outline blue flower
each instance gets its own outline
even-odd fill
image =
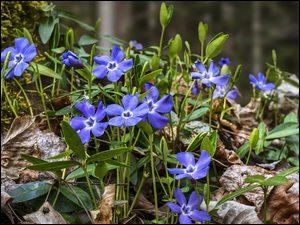
[[[27,62],[29,62],[35,57],[37,53],[36,48],[34,44],[29,45],[29,41],[27,38],[21,37],[16,39],[15,40],[15,48],[11,47],[9,47],[5,49],[1,52],[1,62],[4,62],[7,54],[10,50],[11,54],[10,61],[9,60],[8,68],[13,68],[13,69],[6,72],[7,73],[3,76],[7,79],[11,78],[14,76],[21,76],[24,71],[29,65]],[[9,75],[8,73],[10,71]]]
[[[263,74],[259,72],[258,75],[258,79],[257,79],[251,74],[249,74],[249,79],[251,80],[250,84],[255,85],[258,89],[266,91],[269,91],[275,88],[276,87],[275,84],[271,83],[267,83],[266,85],[265,81],[266,83],[266,80]]]
[[[131,59],[126,60],[122,62],[120,62],[124,59],[125,55],[125,54],[118,46],[114,46],[112,49],[111,54],[111,59],[110,57],[106,55],[100,56],[96,56],[94,57],[94,61],[100,65],[96,67],[93,69],[93,73],[97,78],[102,79],[107,73],[107,78],[109,81],[114,82],[118,81],[123,74],[127,71],[131,69],[133,65],[133,60]]]
[[[88,102],[89,101],[85,101],[76,104],[75,107],[83,113],[86,118],[82,117],[75,117],[70,120],[70,124],[72,128],[76,131],[80,130],[78,134],[80,137],[83,144],[89,142],[90,138],[90,134],[91,130],[92,132],[96,137],[101,136],[104,132],[105,128],[108,126],[108,122],[104,122],[100,123],[101,120],[105,117],[106,113],[105,108],[101,100],[100,102],[97,110],[95,114],[95,107]]]
[[[198,81],[196,81],[194,85],[191,90],[191,91],[193,94],[197,94],[199,90],[198,83]],[[190,80],[188,88],[189,87],[190,88],[192,84],[192,80],[191,82]]]
[[[198,200],[198,196],[195,190],[191,194],[188,202],[188,204],[184,195],[179,187],[177,187],[174,191],[174,196],[179,204],[179,205],[172,202],[168,202],[166,203],[172,211],[174,213],[178,213],[180,214],[179,219],[180,224],[192,224],[191,218],[197,221],[210,221],[211,219],[210,215],[205,211],[200,209],[201,210],[195,210],[199,207]],[[200,205],[203,200],[203,196],[199,194],[200,201]]]
[[[213,99],[218,98],[223,98],[225,94],[224,86],[221,86],[217,85],[213,94]],[[237,91],[238,90],[235,89],[231,90],[227,93],[226,98],[230,99],[234,99],[233,100],[237,98]],[[226,92],[228,91],[229,87],[229,85],[225,85],[226,87]]]
[[[144,116],[148,113],[149,109],[147,104],[142,104],[138,106],[139,102],[138,98],[136,96],[132,96],[132,94],[128,94],[128,95],[123,96],[122,101],[124,108],[117,104],[112,104],[107,106],[106,111],[109,116],[117,115],[119,116],[114,117],[109,120],[109,125],[121,127],[125,122],[125,126],[134,126],[139,122],[141,121],[143,116]]]
[[[71,67],[82,68],[84,67],[83,63],[79,61],[78,57],[77,56],[77,55],[70,51],[67,52],[62,54],[63,60],[61,62],[67,66]]]
[[[159,129],[163,128],[169,121],[169,119],[159,114],[160,113],[169,113],[172,109],[173,107],[172,96],[169,94],[157,101],[157,100],[159,96],[159,92],[155,85],[146,82],[145,86],[145,90],[146,92],[152,88],[153,87],[152,91],[140,102],[143,103],[147,103],[147,104],[149,108],[148,114],[144,116],[143,120],[145,121],[147,116],[152,127]]]
[[[220,60],[219,64],[222,69],[223,65],[228,65],[229,66],[230,65],[230,61],[229,58],[221,58],[221,62]]]
[[[212,59],[208,70],[208,72],[206,69],[203,63],[199,61],[195,64],[196,67],[200,73],[196,72],[190,72],[191,76],[192,74],[192,79],[201,79],[202,83],[209,87],[212,87],[212,83],[223,86],[223,85],[227,84],[228,80],[229,80],[230,76],[229,74],[219,76],[215,76],[219,74],[219,72],[220,72],[218,68],[215,64],[213,60]]]
[[[200,179],[206,176],[209,169],[209,164],[211,160],[211,156],[204,150],[202,150],[201,155],[198,161],[195,166],[195,159],[193,154],[188,152],[183,152],[177,153],[177,160],[186,167],[185,169],[177,168],[167,168],[168,171],[172,174],[180,174],[175,177],[176,181],[185,177],[189,177],[191,179]]]
[[[139,43],[135,40],[133,40],[132,43],[132,49],[137,50],[143,49],[143,45]]]

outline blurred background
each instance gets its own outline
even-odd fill
[[[173,4],[174,8],[173,16],[165,31],[163,46],[168,44],[169,39],[173,38],[179,33],[183,41],[188,41],[194,54],[200,54],[200,43],[198,37],[198,25],[200,21],[208,24],[208,36],[206,44],[211,38],[220,32],[229,35],[224,48],[220,55],[216,57],[214,61],[219,62],[222,57],[230,59],[230,66],[233,73],[238,65],[242,63],[242,73],[237,85],[242,95],[235,100],[243,106],[248,103],[252,95],[252,87],[249,83],[249,74],[256,76],[259,71],[265,75],[267,69],[266,62],[273,64],[272,57],[272,48],[277,51],[277,65],[282,71],[286,71],[299,76],[299,1],[164,1],[168,7]],[[77,14],[82,21],[94,27],[97,18],[101,18],[101,25],[98,36],[103,35],[111,35],[126,41],[136,40],[145,47],[153,45],[159,46],[161,27],[159,19],[160,6],[163,1],[53,1],[57,8],[67,10]],[[63,21],[66,25],[73,27],[77,40],[87,32],[75,23],[69,20]],[[108,41],[102,40],[98,44],[105,47],[113,47]],[[183,44],[182,54],[186,48]]]

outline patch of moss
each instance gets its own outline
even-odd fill
[[[40,40],[38,30],[39,24],[41,20],[46,14],[41,9],[48,1],[1,1],[1,52],[6,48],[14,45],[15,39],[19,37],[16,32],[16,28],[22,31],[24,27],[29,31],[32,36],[33,41],[37,49],[37,55],[36,57],[37,61],[41,61],[43,58],[39,51],[38,47],[40,44]],[[11,100],[16,99],[18,102],[19,107],[19,111],[24,111],[27,107],[26,102],[18,86],[11,78],[6,81],[6,87]],[[6,100],[3,94],[1,101],[1,109],[2,113],[1,122],[1,128],[3,124],[9,124],[13,121],[14,116],[7,101]],[[23,75],[17,78],[21,85],[23,86],[31,83],[29,74],[26,70]]]

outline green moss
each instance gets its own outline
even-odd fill
[[[38,30],[39,25],[41,18],[45,16],[45,12],[40,9],[48,2],[44,1],[1,1],[1,52],[6,48],[10,46],[14,46],[14,40],[19,37],[16,32],[16,28],[22,31],[24,27],[29,31],[32,36],[34,44],[35,44],[37,49],[37,53],[38,53],[36,57],[37,61],[43,60],[38,48],[40,41]],[[20,112],[27,108],[27,105],[24,98],[20,92],[19,88],[12,79],[8,79],[6,83],[6,87],[10,97],[12,98],[10,100],[17,99]],[[1,100],[1,109],[3,117],[1,119],[1,128],[3,123],[7,124],[11,123],[14,116],[4,95]],[[17,78],[22,86],[31,83],[29,74],[26,70],[21,77]]]

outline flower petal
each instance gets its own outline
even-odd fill
[[[9,79],[13,77],[14,77],[15,73],[14,75],[14,70],[16,69],[14,69],[10,71],[10,69],[5,73],[4,77],[5,79]],[[2,67],[1,74],[3,71],[2,72],[3,68]],[[7,73],[10,72],[9,74]]]
[[[9,48],[5,48],[1,53],[1,62],[4,62],[7,54],[10,50],[11,54],[10,60],[13,60],[15,55],[17,54],[17,51],[12,47],[7,47]]]
[[[105,106],[104,108],[103,104],[101,100],[98,106],[97,110],[94,116],[95,117],[95,121],[98,123],[99,122],[105,117],[106,113]]]
[[[251,74],[249,74],[249,78],[253,83],[252,84],[256,85],[254,84],[258,83],[258,81],[255,76],[254,76]],[[250,83],[251,83],[251,82],[250,81]]]
[[[16,76],[21,76],[24,71],[28,66],[29,68],[29,64],[23,61],[19,63],[18,63],[14,70],[15,77]]]
[[[148,118],[150,123],[152,127],[158,129],[162,129],[169,121],[169,119],[163,116],[156,112],[152,112],[150,113],[149,111],[148,116]]]
[[[105,110],[107,114],[107,115],[111,116],[116,115],[121,115],[124,111],[124,110],[120,105],[116,104],[111,104],[110,106],[109,104]]]
[[[16,39],[15,40],[15,46],[16,50],[18,53],[22,53],[23,54],[28,47],[29,45],[29,40],[27,38],[21,37]]]
[[[97,66],[93,69],[93,73],[92,71],[93,75],[94,75],[98,78],[100,79],[104,78],[107,72],[108,72],[108,68],[106,66],[102,65],[98,66]]]
[[[265,76],[263,74],[259,72],[258,75],[258,81],[264,83],[266,82]]]
[[[148,104],[146,103],[144,103],[140,105],[136,108],[132,110],[133,116],[141,117],[145,116],[148,113],[149,109]]]
[[[202,84],[203,84],[209,87],[212,87],[212,85],[209,79],[203,79],[201,80]]]
[[[37,54],[36,48],[34,44],[31,44],[26,50],[24,54],[24,61],[27,62],[31,61]]]
[[[100,65],[102,65],[107,66],[109,62],[110,62],[112,61],[110,57],[106,55],[101,55],[103,56],[96,56],[93,58],[95,62],[99,64]]]
[[[219,72],[219,69],[215,64],[213,60],[211,60],[210,65],[208,71],[208,72],[212,74],[213,77],[219,74],[220,70]]]
[[[116,69],[115,70],[109,71],[107,77],[108,80],[112,82],[115,82],[119,80],[120,78],[120,77],[125,73],[120,70]]]
[[[180,206],[185,205],[186,205],[186,199],[184,195],[179,187],[177,187],[174,191],[174,196],[176,199]]]
[[[125,57],[125,53],[121,50],[121,48],[117,46],[113,46],[111,53],[112,61],[117,61],[115,62],[120,63],[123,59]]]
[[[75,108],[79,110],[83,113],[86,118],[88,118],[92,116],[94,116],[95,111],[95,107],[88,102],[89,101],[86,101],[78,103],[75,105]]]
[[[211,219],[210,215],[205,211],[203,210],[195,210],[191,212],[190,211],[189,215],[191,218],[197,221],[210,221]]]
[[[260,89],[265,91],[269,91],[275,88],[276,87],[275,84],[271,83],[267,83],[269,84],[266,84],[261,87],[260,88]]]
[[[114,117],[110,119],[108,123],[109,123],[109,125],[121,127],[124,125],[125,119],[121,116],[116,116],[118,117]]]
[[[195,65],[199,72],[202,74],[205,72],[207,72],[207,71],[204,64],[202,62],[198,61],[199,62],[195,63]]]
[[[187,206],[188,206],[192,209],[190,210],[194,210],[197,209],[199,205],[198,202],[198,195],[196,191],[193,191],[191,195],[190,196]],[[200,201],[200,205],[203,200],[203,196],[199,194]]]
[[[202,74],[201,74],[197,72],[190,72],[190,73],[192,77],[192,79],[202,79],[203,78]]]
[[[237,97],[237,89],[232,89],[234,90],[231,90],[227,93],[226,98],[233,99],[234,101]]]
[[[224,75],[214,77],[211,77],[210,80],[211,82],[217,85],[223,86],[226,85],[230,78],[230,75],[228,74]]]
[[[156,107],[155,111],[161,113],[168,113],[172,110],[173,106],[172,98],[171,94],[169,94],[165,96],[155,103]]]
[[[88,143],[90,139],[90,129],[86,128],[85,128],[81,130],[78,134],[81,139],[82,143],[85,144],[83,143]]]
[[[128,126],[126,127],[130,126],[134,126],[143,119],[140,117],[131,117],[127,119],[125,119],[125,126]]]
[[[122,99],[122,103],[126,112],[127,110],[131,111],[134,109],[135,109],[139,102],[137,97],[136,96],[132,96],[132,94],[127,94],[129,95],[125,95]]]
[[[96,123],[96,124],[92,129],[92,133],[97,137],[101,136],[102,134],[103,136],[104,131],[108,125],[108,122],[103,122],[105,123]]]
[[[201,169],[206,167],[210,164],[211,160],[211,156],[208,154],[206,150],[202,150],[199,160],[197,162],[195,167],[198,169]]]
[[[80,130],[86,127],[86,123],[87,119],[83,117],[73,117],[70,121],[70,126],[76,131]]]
[[[185,171],[185,169],[175,168],[167,168],[168,171],[172,174],[178,174],[186,172]]]
[[[118,69],[119,69],[123,72],[125,72],[131,69],[133,65],[133,60],[131,59],[127,59],[129,60],[126,60],[118,64]]]
[[[166,203],[173,213],[181,213],[182,211],[181,212],[181,207],[178,205],[172,202],[168,202]]]
[[[156,102],[159,96],[159,92],[157,88],[156,89],[155,85],[149,83],[145,83],[145,92],[146,92],[152,88],[153,87],[152,91],[145,97],[148,100],[153,100],[151,101]]]
[[[178,175],[174,178],[177,180],[179,180],[186,177],[190,178],[191,177],[190,174],[181,174],[179,175]]]
[[[202,169],[198,169],[193,173],[191,175],[193,179],[198,180],[196,179],[201,179],[207,176],[207,171],[209,170],[209,166],[206,167]]]
[[[195,159],[193,154],[188,152],[181,152],[176,154],[178,155],[176,156],[178,161],[186,167],[188,167],[190,165],[195,166]]]
[[[189,215],[188,217],[187,215],[182,213],[179,217],[179,220],[180,224],[192,224],[192,222],[190,218],[189,219]]]

